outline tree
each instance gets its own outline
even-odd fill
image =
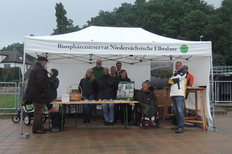
[[[73,20],[67,18],[66,15],[67,13],[65,9],[64,8],[63,4],[60,2],[61,3],[56,3],[55,9],[56,11],[55,15],[56,17],[57,26],[56,26],[57,28],[52,30],[55,31],[52,34],[52,35],[63,34],[70,32],[71,32],[75,31],[80,30],[79,26],[75,26],[74,28],[73,21]]]
[[[120,7],[115,8],[111,11],[106,11],[100,10],[98,15],[94,17],[87,21],[87,24],[82,27],[83,28],[94,25],[101,26],[132,27],[141,27],[146,30],[163,36],[180,39],[195,41],[199,41],[200,34],[204,36],[203,41],[212,41],[212,46],[214,62],[214,65],[232,65],[232,0],[222,0],[222,7],[216,9],[202,0],[151,0],[147,1],[143,0],[135,0],[135,4],[126,3],[122,3]],[[73,20],[65,18],[66,12],[60,2],[59,5],[57,3],[57,12],[61,12],[64,14],[61,15],[59,20],[61,20],[61,17],[65,17],[63,21],[67,21],[65,28],[71,31],[75,31],[77,29],[81,29],[77,26],[73,27]],[[58,34],[58,27],[56,31]]]
[[[136,0],[135,3],[135,5],[140,5],[146,2],[146,0]]]
[[[219,8],[214,11],[212,15],[209,16],[210,22],[207,26],[205,31],[203,35],[205,40],[209,40],[212,41],[213,57],[214,66],[215,65],[232,65],[232,14],[231,16],[232,10],[232,1],[230,0],[225,0],[223,1],[222,2],[222,7]]]
[[[206,25],[208,24],[208,19],[207,15],[203,12],[199,10],[196,10],[191,12],[182,20],[181,29],[181,30],[179,38],[182,39],[189,40],[193,40],[198,41],[200,36],[204,33]]]

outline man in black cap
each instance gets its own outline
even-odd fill
[[[25,99],[33,102],[34,110],[33,124],[32,131],[34,133],[40,134],[44,134],[47,131],[49,131],[49,129],[43,127],[42,119],[43,109],[44,111],[45,102],[50,102],[53,100],[51,90],[51,88],[49,84],[49,80],[47,74],[47,70],[44,69],[45,66],[48,61],[47,58],[43,57],[38,57],[36,64],[35,64],[30,72],[29,80],[28,83],[25,95]]]

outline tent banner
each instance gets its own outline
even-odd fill
[[[38,53],[52,53],[81,54],[97,54],[99,55],[104,54],[108,54],[115,55],[117,52],[117,55],[144,55],[144,54],[152,56],[167,55],[196,55],[209,56],[211,53],[208,52],[211,47],[209,43],[197,43],[193,42],[185,43],[187,42],[177,43],[166,42],[164,43],[108,43],[104,42],[100,43],[94,42],[83,42],[85,43],[80,42],[76,43],[77,42],[58,42],[38,40],[30,39],[26,39],[26,45],[25,43],[26,52],[30,54],[35,52]]]

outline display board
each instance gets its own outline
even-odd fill
[[[120,81],[118,85],[117,95],[117,99],[118,98],[122,99],[133,98],[134,93],[135,83],[134,81]]]

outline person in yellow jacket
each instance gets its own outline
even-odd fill
[[[172,101],[174,113],[176,117],[177,121],[177,127],[173,127],[170,129],[175,130],[177,130],[174,132],[178,133],[182,133],[183,132],[184,122],[184,109],[183,111],[184,100],[186,89],[186,73],[187,72],[183,71],[182,64],[180,61],[177,61],[175,65],[175,68],[176,70],[172,77],[170,78],[169,79],[168,83],[171,84],[170,95]]]

